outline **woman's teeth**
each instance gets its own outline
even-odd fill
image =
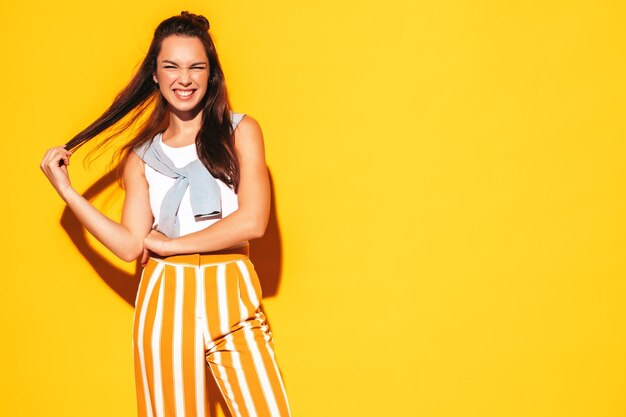
[[[174,90],[175,94],[180,98],[187,98],[192,95],[195,91],[196,90]]]

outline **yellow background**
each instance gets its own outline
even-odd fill
[[[263,128],[274,191],[275,239],[280,245],[280,280],[276,294],[264,300],[294,416],[555,417],[626,416],[626,294],[625,101],[624,5],[617,1],[452,1],[316,2],[182,1],[37,2],[26,0],[0,5],[2,138],[2,264],[0,299],[0,414],[4,416],[135,416],[135,398],[131,346],[132,306],[105,281],[79,252],[60,222],[64,206],[38,167],[46,148],[62,144],[100,115],[138,67],[158,22],[185,9],[209,17],[235,110],[253,115]],[[82,166],[83,149],[74,156],[70,171],[74,187],[83,192],[104,175],[109,152],[90,167]],[[123,194],[112,185],[95,196],[93,203],[117,220]],[[90,237],[87,241],[131,278],[135,266],[118,261]]]

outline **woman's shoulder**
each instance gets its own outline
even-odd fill
[[[245,117],[243,117],[234,132],[234,139],[235,147],[241,150],[246,149],[254,150],[255,149],[262,149],[264,145],[263,133],[259,124],[251,115],[245,113]]]
[[[231,110],[230,112],[231,116],[231,122],[233,130],[235,130],[241,122],[247,115],[246,113],[236,112]]]
[[[152,146],[155,141],[162,133],[163,132],[157,132],[153,137],[141,143],[134,145],[131,149],[133,152],[141,156],[143,156],[146,152],[150,146]]]
[[[238,131],[244,130],[251,131],[260,130],[260,126],[257,120],[253,116],[248,113],[238,112],[231,111],[231,115],[233,124],[233,131],[239,127]]]

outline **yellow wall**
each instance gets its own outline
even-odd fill
[[[626,229],[624,110],[626,57],[623,1],[422,1],[348,2],[112,1],[95,5],[71,0],[64,3],[21,1],[0,5],[2,138],[2,250],[4,261],[0,294],[0,414],[4,416],[135,416],[131,337],[134,265],[121,263],[89,237],[85,242],[70,221],[60,224],[64,206],[38,168],[45,149],[63,143],[97,117],[133,74],[159,21],[184,9],[207,15],[216,39],[235,110],[253,115],[262,125],[274,188],[276,220],[269,246],[257,247],[256,261],[280,260],[280,269],[266,265],[266,280],[280,279],[277,293],[265,301],[294,416],[555,417],[605,417],[626,415],[625,257]],[[84,169],[79,150],[70,169],[74,186],[84,192],[104,174],[106,156]],[[118,220],[122,194],[106,184],[95,193],[94,204]],[[98,251],[119,269],[98,261]]]

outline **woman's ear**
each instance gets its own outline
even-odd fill
[[[153,81],[156,83],[154,84],[158,84],[158,81],[155,73],[153,73]]]

